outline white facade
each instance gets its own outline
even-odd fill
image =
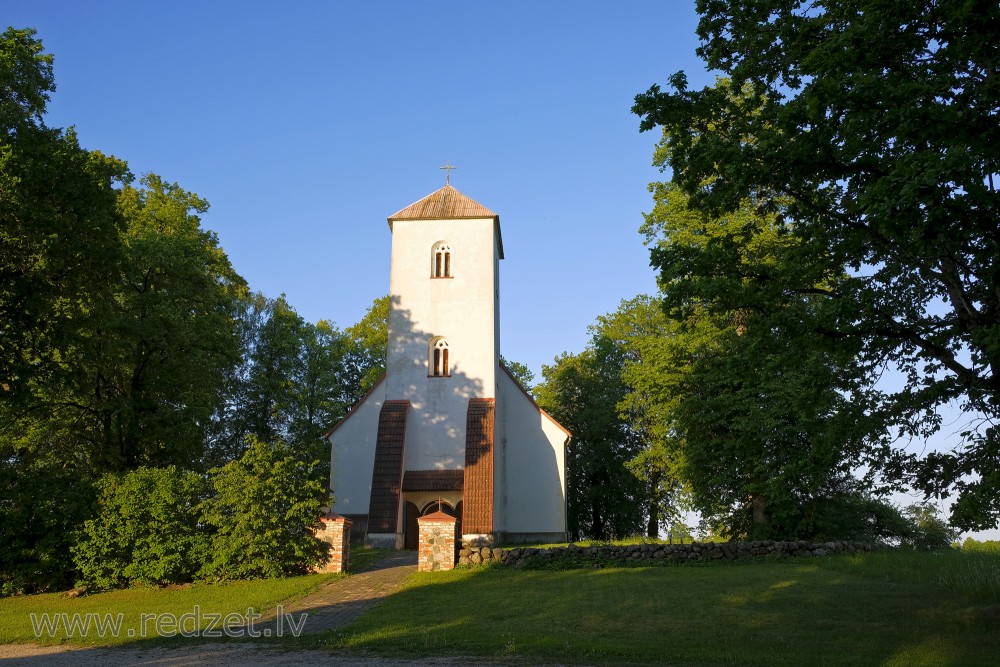
[[[410,400],[404,465],[407,470],[460,469],[464,464],[466,411],[469,397],[495,397],[496,367],[498,355],[493,335],[483,341],[483,333],[496,331],[494,295],[497,289],[496,248],[493,219],[464,219],[460,220],[397,220],[392,222],[392,257],[390,277],[391,303],[389,325],[390,336],[387,361],[387,392],[392,398]],[[432,250],[439,241],[447,241],[451,248],[451,277],[432,278]],[[442,337],[448,343],[448,375],[432,375],[431,340]]]
[[[565,540],[565,450],[570,434],[540,409],[499,363],[499,263],[504,254],[498,216],[447,185],[389,218],[392,240],[389,331],[386,376],[327,436],[331,444],[331,489],[335,496],[334,512],[349,516],[370,542],[406,546],[416,517],[438,497],[469,521],[465,524],[494,541]]]

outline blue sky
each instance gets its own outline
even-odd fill
[[[500,215],[507,258],[501,264],[501,349],[506,357],[528,364],[535,372],[561,352],[582,350],[590,323],[625,299],[656,288],[638,229],[652,202],[646,184],[663,176],[650,165],[656,133],[641,133],[630,109],[633,97],[680,68],[688,71],[694,85],[714,79],[694,53],[696,16],[691,2],[394,2],[372,3],[52,2],[36,0],[4,11],[7,24],[34,27],[55,60],[57,86],[46,121],[53,126],[75,125],[83,145],[124,158],[136,174],[152,171],[206,198],[212,206],[203,224],[217,233],[236,270],[256,289],[272,297],[282,293],[307,320],[329,319],[345,328],[359,319],[375,297],[388,292],[390,235],[385,217],[442,186],[446,160],[457,166],[451,184]]]
[[[126,159],[135,173],[154,172],[207,199],[212,206],[202,223],[217,233],[234,266],[253,288],[272,297],[282,294],[306,320],[328,319],[345,328],[360,319],[373,299],[388,292],[390,235],[385,217],[443,186],[445,161],[457,166],[451,184],[500,215],[506,258],[501,264],[501,350],[506,357],[525,363],[537,373],[559,353],[584,349],[589,325],[624,299],[655,290],[655,278],[637,230],[652,203],[647,183],[668,178],[650,165],[657,133],[638,133],[638,118],[629,112],[634,96],[683,68],[694,88],[715,80],[698,58],[694,2],[436,2],[87,2],[36,0],[5,7],[5,24],[34,28],[55,60],[57,90],[49,106],[48,124],[76,127],[82,145]]]

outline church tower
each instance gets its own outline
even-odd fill
[[[499,215],[447,185],[388,217],[392,243],[386,376],[327,436],[331,444],[331,488],[336,498],[333,510],[350,518],[368,543],[379,546],[416,548],[416,517],[437,509],[439,498],[458,519],[459,534],[468,542],[492,544],[505,535],[565,536],[565,499],[564,450],[569,434],[540,409],[499,362],[499,264],[504,256]]]

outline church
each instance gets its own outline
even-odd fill
[[[565,452],[571,434],[540,408],[500,361],[499,268],[504,255],[499,216],[452,187],[447,185],[388,217],[391,240],[390,303],[386,373],[326,436],[331,446],[331,485],[334,512],[351,520],[353,537],[382,548],[417,548],[417,517],[441,510],[457,518],[456,533],[464,543],[487,544],[566,541],[566,493]]]

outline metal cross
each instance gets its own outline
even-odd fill
[[[439,167],[439,169],[446,170],[446,185],[450,185],[450,171],[458,168],[450,165],[450,160],[446,162],[446,166]]]

